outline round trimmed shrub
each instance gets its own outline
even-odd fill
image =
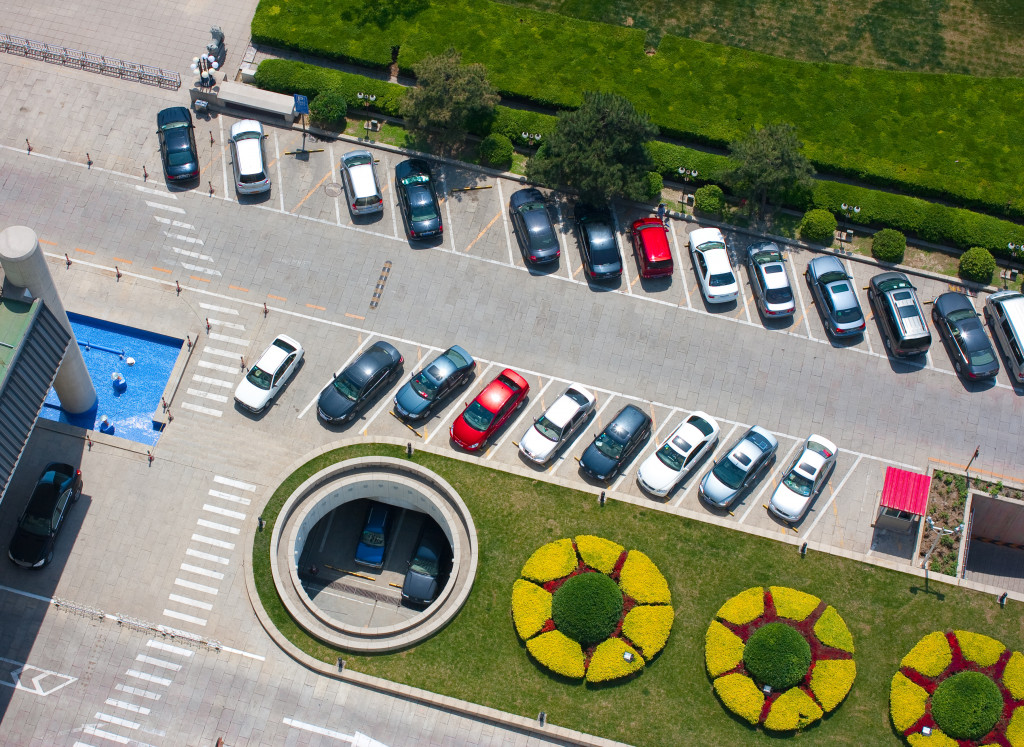
[[[557,629],[570,638],[585,646],[604,640],[614,632],[622,614],[623,604],[623,595],[615,581],[605,574],[593,572],[576,575],[569,579],[555,592],[552,602],[552,618]]]
[[[959,273],[962,278],[987,285],[991,283],[992,276],[996,268],[995,258],[989,250],[982,247],[974,247],[969,249],[961,255],[959,266]]]
[[[937,687],[932,696],[932,715],[936,723],[943,732],[955,739],[980,739],[990,732],[1002,715],[1003,707],[1003,697],[996,683],[986,675],[973,671],[963,671],[946,679]]]
[[[660,173],[654,171],[650,171],[645,174],[643,185],[643,195],[644,199],[652,200],[660,196],[664,186],[663,178]]]
[[[480,154],[482,159],[488,164],[494,166],[507,166],[511,164],[514,151],[513,145],[510,139],[505,135],[498,133],[491,133],[484,138],[480,146]]]
[[[872,242],[872,255],[880,261],[897,264],[903,261],[906,247],[906,237],[902,232],[889,228],[878,231],[874,236]]]
[[[810,645],[799,632],[785,623],[774,622],[757,629],[748,639],[743,655],[744,664],[757,683],[770,685],[774,691],[782,691],[801,683],[806,676],[812,660]]]
[[[341,124],[345,119],[347,112],[347,102],[343,92],[335,90],[323,90],[315,96],[309,104],[310,118],[314,123],[329,125]]]
[[[694,206],[695,210],[710,214],[717,214],[721,213],[724,203],[724,194],[722,189],[718,185],[712,184],[707,184],[697,189],[694,194]]]
[[[837,220],[833,214],[827,210],[817,208],[807,211],[804,215],[799,227],[800,238],[806,241],[827,245],[831,244],[838,225]]]

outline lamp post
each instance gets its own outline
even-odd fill
[[[691,178],[696,179],[699,173],[696,169],[691,170],[684,167],[678,167],[677,171],[684,179],[684,181],[689,182]]]
[[[373,103],[377,98],[375,94],[366,93],[361,91],[357,93],[357,97],[365,110],[368,110]],[[367,139],[372,141],[372,135],[373,127],[376,121],[367,119],[364,123],[364,128],[367,134]]]
[[[936,535],[931,546],[926,554],[922,563],[925,573],[925,588],[928,589],[929,571],[929,562],[932,554],[942,537],[946,535],[959,535],[964,529],[966,525],[962,521],[955,529],[937,528],[930,516],[925,518],[927,525]]]
[[[220,66],[213,54],[204,54],[193,58],[191,68],[192,72],[200,74],[200,86],[204,88],[208,88],[213,86],[215,82],[215,72]]]

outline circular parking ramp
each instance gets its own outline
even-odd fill
[[[464,502],[447,482],[431,471],[406,460],[375,456],[346,460],[319,471],[299,486],[283,505],[271,539],[271,564],[275,587],[291,615],[309,634],[333,646],[357,652],[386,652],[406,648],[434,634],[452,620],[466,601],[477,571],[478,549],[475,526]],[[347,545],[350,561],[368,508],[366,499],[388,506],[391,513],[437,524],[451,548],[451,571],[436,599],[420,612],[400,614],[406,609],[401,602],[401,576],[387,577],[387,568],[405,568],[416,543],[406,540],[401,547],[391,547],[383,570],[363,569],[346,562],[314,568],[308,561],[311,553],[322,552],[328,542]],[[352,605],[352,615],[345,613],[345,603]],[[366,606],[373,610],[380,606],[380,614],[366,612]],[[388,536],[400,534],[394,526]]]

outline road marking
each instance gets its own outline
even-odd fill
[[[700,461],[705,465],[713,462],[715,455],[728,440],[741,424],[736,423],[723,437],[720,433],[717,443]],[[685,478],[691,482],[671,501],[670,505],[674,507],[681,506],[687,496],[690,495],[694,487],[700,484],[700,479],[690,479],[697,476],[692,472]]]
[[[160,686],[169,686],[173,682],[169,679],[159,677],[135,670],[127,670],[126,674],[131,677]]]
[[[184,402],[180,405],[184,409],[202,414],[209,415],[216,417],[221,417],[223,413],[221,411],[193,404],[189,402]]]
[[[229,565],[230,560],[226,558],[208,553],[188,548],[186,551],[186,555],[222,565]]]
[[[82,727],[82,733],[87,734],[91,736],[95,736],[112,741],[119,744],[128,744],[130,740],[126,737],[104,731],[90,725],[86,725]]]
[[[284,192],[283,187],[283,180],[281,175],[279,142],[278,139],[277,131],[275,128],[274,133],[275,159],[277,170],[278,189],[280,206],[280,212],[285,214],[285,210],[283,196]]]
[[[677,265],[679,269],[679,273],[682,280],[686,304],[686,308],[692,310],[692,306],[690,298],[690,292],[686,276],[687,272],[683,266],[682,256],[675,230],[674,221],[670,219],[669,225],[671,236],[676,249],[676,255],[679,261]]]
[[[169,199],[177,199],[177,196],[171,193],[139,185],[134,185],[136,190],[145,193],[150,194]]]
[[[333,144],[329,144],[328,149],[330,169],[330,173],[332,173],[336,163],[338,163],[339,173],[339,180],[340,178],[340,161],[335,161],[335,158],[333,148]],[[340,202],[339,198],[340,194],[345,194],[343,189],[341,193],[333,198],[335,206],[336,220],[337,225],[341,226]],[[387,183],[385,180],[385,186]]]
[[[485,460],[490,461],[503,444],[511,435],[514,431],[515,425],[525,414],[528,408],[522,406],[517,416],[510,421],[504,426],[505,431],[502,437],[489,449]],[[554,383],[555,379],[551,378],[541,390],[537,397],[542,400],[545,391]]]
[[[468,253],[473,246],[480,240],[499,218],[503,214],[499,206],[499,211],[491,220],[483,230],[481,230],[477,237],[473,239],[465,249],[463,253]]]
[[[282,722],[291,727],[307,731],[339,740],[348,742],[359,747],[386,747],[388,746],[363,734],[358,731],[351,735],[347,735],[340,732],[306,723],[285,717]]]
[[[627,295],[632,296],[632,284],[631,284],[625,256],[622,249],[621,232],[621,228],[618,221],[617,211],[611,209],[616,244],[621,262],[622,268],[622,275],[625,281]]]
[[[217,588],[206,586],[182,579],[176,578],[174,584],[180,586],[193,590],[213,595],[217,595],[219,591]]]
[[[337,370],[339,372],[344,370],[348,366],[370,341],[375,336],[371,333],[366,338],[361,341],[357,347]],[[333,382],[334,376],[332,375],[331,379],[326,382],[318,389],[318,393],[303,409],[297,417],[297,419],[301,419],[317,402],[319,398],[319,393]]]
[[[558,224],[555,231],[558,235],[561,251],[561,257],[565,260],[566,274],[565,279],[572,283],[575,274],[572,269],[571,262],[568,253],[567,241],[565,232],[561,230],[564,221],[559,204],[555,203],[556,216]]]
[[[112,716],[99,712],[94,715],[95,719],[126,728],[136,730],[140,727],[139,723],[117,717]]]
[[[180,265],[184,268],[190,271],[219,277],[223,275],[220,271],[213,269],[181,262]],[[206,280],[201,278],[192,278],[198,280]]]
[[[769,488],[774,486],[776,480],[783,470],[788,466],[790,458],[797,447],[804,443],[804,439],[797,439],[786,454],[784,458],[776,461],[776,463],[768,477],[764,479],[764,484],[750,503],[737,523],[742,524],[755,506],[761,505],[761,501],[764,494]]]
[[[147,643],[147,647],[182,656],[186,658],[191,658],[194,652],[190,650],[162,642],[150,639]]]
[[[151,713],[150,709],[123,701],[111,699],[108,698],[105,702],[105,704],[142,715],[147,715]]]
[[[192,388],[187,388],[187,394],[189,395],[218,402],[223,404],[228,402],[228,398],[225,396],[211,393]]]
[[[291,211],[292,214],[296,214],[298,210],[323,184],[333,173],[333,165],[323,177]],[[283,197],[282,199],[282,205],[283,203]]]
[[[228,358],[237,361],[241,358],[237,351],[231,351],[214,348],[208,346],[204,348],[204,354],[208,354],[216,356]]]
[[[224,388],[233,388],[235,383],[227,381],[204,376],[195,373],[192,377],[194,381]]]
[[[858,455],[853,465],[843,478],[836,489],[831,494],[826,504],[821,510],[817,512],[817,515],[804,535],[805,538],[809,537],[822,517],[835,500],[836,496],[841,490],[847,480],[852,474],[860,463],[863,457]]]
[[[184,209],[174,206],[165,205],[161,203],[146,201],[146,205],[154,209],[164,210],[178,214],[187,214]]]
[[[213,257],[194,251],[182,249],[178,247],[171,247],[172,250],[179,255],[210,262],[215,261]]]
[[[183,563],[180,567],[183,570],[219,580],[223,580],[224,574],[220,572],[207,570],[207,569]]]
[[[246,339],[223,335],[219,333],[210,333],[208,337],[216,341],[239,345],[247,347],[250,345],[251,341]]]
[[[242,497],[238,497],[224,492],[211,489],[209,491],[209,495],[243,505],[250,505],[251,499]]]
[[[238,480],[216,475],[213,478],[214,482],[250,492],[255,492],[258,486]]]
[[[510,266],[515,264],[514,255],[511,240],[509,226],[508,214],[505,208],[506,204],[503,195],[500,178],[496,178],[495,181],[497,189],[499,205],[499,213],[502,215],[504,232],[508,251],[509,263]]]
[[[213,522],[203,519],[198,519],[197,523],[199,526],[224,532],[230,534],[237,535],[241,532],[238,528]]]
[[[170,594],[169,599],[170,601],[179,603],[187,606],[191,606],[208,611],[212,610],[212,604],[195,600],[190,598],[175,594]]]
[[[450,208],[450,200],[447,195],[446,181],[444,171],[439,174],[442,187],[442,198],[444,205],[447,218],[447,230],[444,231],[442,239],[446,236],[450,237],[451,252],[455,252],[457,247],[452,224]]]
[[[223,373],[236,374],[240,372],[241,368],[232,367],[200,360],[197,365],[202,368],[219,371]],[[232,355],[231,357],[240,359],[240,356],[236,355]]]
[[[246,519],[246,514],[230,510],[209,504],[204,504],[203,509],[210,512],[231,518],[242,520]]]
[[[197,305],[205,310],[218,312],[233,315],[239,315],[240,312],[236,309],[235,309],[201,302]]]
[[[458,401],[453,401],[444,416],[439,423],[437,427],[424,439],[424,444],[429,443],[432,438],[439,432],[447,430],[443,427],[458,409],[460,404]],[[487,374],[495,364],[490,362],[483,371],[474,380],[474,385],[477,381],[486,380]]]
[[[154,692],[125,685],[119,683],[115,687],[116,690],[132,695],[155,701],[161,699],[162,695]]]
[[[809,315],[808,310],[803,298],[801,284],[799,275],[794,266],[793,274],[790,278],[791,286],[796,290],[796,294],[800,304],[802,315],[802,319],[809,340],[816,340],[811,331],[808,318]],[[793,252],[789,251],[785,253],[787,258],[791,256]],[[786,265],[791,264],[791,261],[787,260]]]
[[[365,436],[369,427],[383,411],[387,410],[393,404],[393,399],[392,392],[395,391],[393,387],[381,398],[382,402],[381,404],[374,413],[366,422],[362,430],[362,434]]]
[[[181,613],[168,609],[164,609],[163,614],[168,617],[201,626],[205,627],[207,623],[206,619],[201,618]]]
[[[138,654],[135,660],[142,663],[150,664],[154,666],[172,671],[181,671],[182,665],[154,658],[144,654]]]
[[[195,230],[195,227],[191,224],[189,224],[179,221],[154,215],[153,218],[163,224],[187,230]]]
[[[170,238],[187,243],[193,244],[204,245],[204,241],[200,239],[179,234],[173,234],[164,230],[164,235]]]

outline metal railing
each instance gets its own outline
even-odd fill
[[[0,34],[0,51],[66,66],[167,88],[178,89],[181,84],[180,76],[177,72],[117,59],[5,34]]]

